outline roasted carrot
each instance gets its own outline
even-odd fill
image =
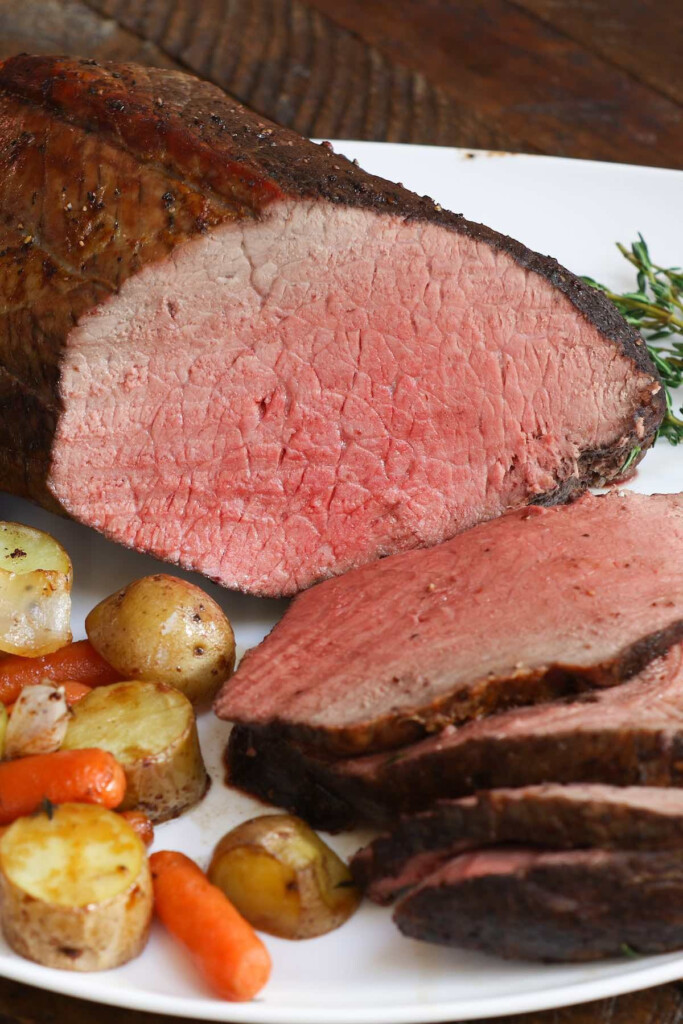
[[[120,805],[125,794],[126,783],[123,769],[110,752],[94,749],[64,750],[42,755],[34,755],[0,763],[0,826],[7,824],[38,809],[44,801],[54,804],[70,802],[96,803],[112,809]]]
[[[70,680],[59,684],[64,687],[66,703],[71,707],[74,706],[89,693],[93,688],[77,681]],[[16,703],[14,702],[5,706],[8,715],[11,715]]]
[[[161,850],[150,857],[156,911],[161,921],[173,936],[186,947],[200,970],[216,992],[224,998],[234,1001],[246,1001],[254,997],[266,983],[270,975],[271,961],[267,950],[249,923],[245,921],[221,891],[209,882],[205,875],[192,860],[180,853]]]
[[[75,705],[92,690],[92,687],[78,681],[71,680],[67,680],[60,684],[64,687],[66,701],[69,706]]]
[[[150,846],[154,839],[154,827],[152,822],[143,812],[133,810],[121,812],[121,816],[128,822],[133,829],[140,837],[146,846]]]
[[[0,661],[0,702],[7,704],[15,702],[24,686],[40,682],[45,678],[58,683],[69,681],[84,683],[91,687],[117,682],[121,677],[95,650],[87,640],[83,640],[69,644],[48,655],[37,658],[30,658],[12,655]]]

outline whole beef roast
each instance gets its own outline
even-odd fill
[[[354,877],[369,898],[380,904],[391,902],[457,854],[479,847],[513,843],[558,849],[591,848],[646,850],[683,847],[683,790],[642,786],[622,787],[595,784],[545,785],[487,791],[457,800],[440,800],[433,809],[402,819],[393,831],[379,837],[356,854],[351,864]]]
[[[424,810],[439,798],[456,798],[485,789],[534,785],[546,782],[570,783],[597,782],[623,786],[683,786],[683,668],[680,647],[676,647],[665,657],[651,664],[638,678],[614,688],[584,694],[575,699],[512,710],[456,728],[448,727],[441,734],[397,751],[330,763],[311,757],[292,744],[245,727],[233,728],[226,753],[229,782],[251,793],[302,815],[315,827],[339,831],[363,821],[377,825],[391,822],[398,814]]]
[[[264,595],[286,594],[383,555],[437,542],[528,501],[550,503],[617,475],[629,451],[648,448],[664,412],[664,396],[643,342],[606,299],[547,257],[379,178],[245,109],[205,81],[164,70],[22,54],[0,65],[0,299],[0,486],[60,508],[120,542],[200,571],[226,585]]]
[[[665,952],[683,946],[683,859],[679,850],[645,851],[586,850],[542,852],[521,848],[482,850],[459,856],[437,870],[398,904],[393,917],[404,935],[438,943],[480,950],[505,957],[557,961],[588,961],[606,957]]]
[[[453,722],[461,722],[511,706],[546,700],[590,686],[608,686],[626,679],[683,635],[683,496],[613,492],[601,498],[587,495],[569,506],[524,509],[476,527],[431,550],[408,552],[362,567],[299,596],[265,640],[249,653],[217,698],[218,715],[333,755],[394,748]]]

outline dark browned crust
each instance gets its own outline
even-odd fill
[[[597,863],[583,852],[558,856],[553,863],[541,863],[499,875],[486,875],[451,884],[426,883],[399,902],[393,918],[404,935],[441,944],[476,949],[507,958],[552,961],[587,961],[627,955],[660,953],[683,947],[683,861],[678,852],[616,852],[612,852]]]
[[[518,670],[514,675],[486,676],[473,680],[431,704],[404,708],[379,718],[370,718],[362,724],[335,728],[319,727],[275,717],[267,726],[258,726],[259,730],[270,738],[289,742],[315,757],[327,759],[356,757],[370,752],[391,751],[419,741],[451,724],[459,725],[519,707],[547,703],[594,689],[608,688],[629,680],[683,639],[683,620],[675,620],[665,629],[634,642],[612,659],[589,667],[558,663]],[[254,725],[250,722],[240,722],[244,725]]]
[[[0,365],[9,373],[2,386],[12,409],[21,410],[29,400],[30,415],[0,417],[0,487],[32,496],[51,507],[55,503],[46,486],[53,434],[61,406],[59,387],[61,352],[72,324],[148,262],[162,259],[177,245],[228,219],[259,216],[269,203],[284,197],[314,198],[438,224],[506,252],[521,266],[550,280],[596,328],[633,362],[634,369],[645,374],[639,408],[634,409],[632,426],[606,451],[582,453],[579,474],[538,500],[557,503],[584,487],[614,479],[632,449],[650,447],[665,411],[664,392],[641,337],[622,319],[610,301],[549,258],[532,252],[518,242],[440,208],[432,200],[368,174],[324,145],[318,146],[248,110],[210,84],[173,71],[68,58],[19,55],[0,64],[0,211],[0,271],[6,302],[0,313]],[[20,395],[13,396],[7,384],[15,377]],[[68,217],[63,199],[74,193]],[[69,185],[61,192],[54,186],[60,180]]]
[[[683,730],[672,735],[663,728],[642,727],[637,720],[627,729],[610,729],[608,708],[592,730],[562,732],[561,727],[548,734],[522,737],[480,736],[449,746],[445,740],[439,749],[410,747],[388,754],[331,762],[315,758],[283,739],[239,725],[233,729],[225,756],[230,783],[309,820],[313,827],[338,831],[364,823],[382,827],[395,821],[400,815],[425,810],[440,799],[462,797],[480,791],[545,783],[603,783],[615,785],[683,786]],[[597,695],[591,692],[557,704],[595,701]]]
[[[226,784],[244,791],[267,803],[283,808],[304,818],[312,827],[337,832],[353,828],[360,819],[357,811],[342,793],[343,789],[328,771],[328,766],[305,755],[295,747],[282,741],[268,739],[248,727],[234,726],[231,732],[224,756]],[[382,813],[383,821],[391,820]]]
[[[559,849],[593,848],[639,850],[652,850],[683,847],[683,806],[680,817],[619,801],[620,788],[616,788],[609,798],[591,791],[592,787],[581,787],[583,800],[570,798],[577,787],[567,786],[564,792],[555,790],[550,794],[535,788],[524,790],[523,798],[511,799],[507,789],[479,792],[475,799],[439,801],[433,809],[401,819],[396,827],[357,852],[350,864],[355,880],[369,898],[385,906],[402,894],[403,876],[413,867],[411,887],[458,853],[484,846],[512,844]]]

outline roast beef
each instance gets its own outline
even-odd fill
[[[545,700],[589,686],[609,686],[630,676],[683,635],[683,496],[613,492],[601,498],[587,495],[569,506],[524,509],[476,527],[431,550],[407,552],[363,567],[299,595],[265,641],[247,655],[234,677],[226,683],[215,705],[219,716],[296,741],[329,755],[395,748],[452,722],[460,722],[507,707]]]
[[[467,527],[530,501],[552,503],[618,474],[628,453],[647,449],[664,412],[664,395],[644,344],[605,298],[548,258],[386,181],[245,109],[207,82],[162,69],[22,55],[0,65],[0,298],[0,485],[63,510],[116,540],[204,573],[228,586],[263,595],[287,594],[385,554],[440,542]]]
[[[423,810],[439,798],[456,798],[485,789],[528,786],[543,783],[601,782],[614,785],[683,786],[683,671],[680,647],[676,646],[667,656],[651,664],[638,678],[614,688],[584,694],[572,700],[512,710],[456,728],[448,727],[439,735],[394,752],[328,763],[305,754],[293,744],[244,727],[233,728],[227,752],[228,779],[235,785],[270,802],[299,813],[316,827],[341,830],[362,822],[378,825],[391,822],[398,814]]]
[[[542,852],[519,848],[486,850],[460,855],[437,870],[398,904],[393,918],[405,935],[434,942],[486,951],[503,957],[553,961],[586,961],[609,957],[666,952],[683,946],[683,859],[679,850],[643,851],[586,850]]]
[[[643,786],[621,787],[594,784],[546,785],[486,791],[458,800],[439,801],[433,809],[402,819],[393,831],[379,837],[356,854],[351,863],[354,877],[369,898],[381,904],[389,903],[459,853],[479,847],[512,843],[559,849],[590,848],[641,850],[683,847],[683,789],[668,789]]]

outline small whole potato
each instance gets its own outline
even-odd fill
[[[232,675],[235,659],[234,634],[229,621],[217,603],[198,587],[182,579],[164,573],[139,579],[102,601],[87,616],[85,625],[88,639],[97,652],[125,678],[164,682],[177,688],[196,704],[212,699],[224,681]]]
[[[259,816],[243,823],[225,835],[217,845],[208,872],[209,881],[221,889],[245,919],[256,928],[286,939],[304,939],[322,935],[339,927],[354,913],[360,901],[360,895],[344,862],[300,819],[285,813]]]

